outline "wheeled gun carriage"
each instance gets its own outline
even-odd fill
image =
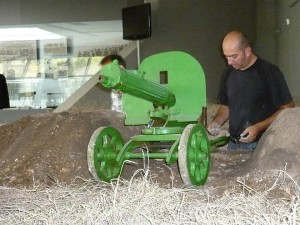
[[[120,67],[116,61],[103,67],[100,71],[99,80],[104,87],[119,90],[123,93],[122,103],[125,116],[125,125],[148,125],[137,135],[132,137],[125,143],[119,131],[112,127],[100,127],[93,134],[89,142],[87,153],[88,168],[91,174],[96,179],[108,182],[121,175],[124,160],[145,158],[156,159],[164,159],[167,164],[178,162],[180,175],[184,183],[188,185],[204,185],[209,174],[210,162],[210,154],[216,147],[228,144],[228,137],[224,136],[209,141],[204,124],[198,122],[206,105],[206,86],[204,73],[199,63],[191,56],[183,52],[176,52],[161,53],[145,58],[136,71],[128,71]]]

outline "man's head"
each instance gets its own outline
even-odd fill
[[[249,41],[246,36],[241,32],[237,31],[233,31],[229,33],[224,37],[222,44],[223,53],[227,60],[229,65],[230,65],[236,69],[240,70],[244,70],[248,68],[248,67],[252,65],[252,59],[254,55],[252,52],[249,42]]]
[[[100,62],[100,64],[101,66],[111,63],[115,60],[118,60],[119,65],[124,68],[126,68],[126,63],[122,56],[115,54],[110,54],[112,55],[108,55],[103,58]]]

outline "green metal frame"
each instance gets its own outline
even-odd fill
[[[122,171],[123,164],[126,160],[147,158],[152,159],[164,159],[166,164],[170,165],[178,161],[179,163],[180,172],[183,173],[188,174],[188,177],[183,179],[186,184],[193,185],[202,185],[206,182],[210,166],[210,154],[216,147],[228,144],[229,138],[224,136],[213,140],[209,140],[204,127],[200,124],[190,124],[185,129],[182,134],[139,135],[133,136],[128,142],[124,143],[119,131],[112,127],[102,127],[95,131],[96,139],[92,144],[91,142],[92,149],[90,149],[90,158],[94,159],[90,163],[95,170],[92,174],[104,181],[108,182],[119,176]],[[151,147],[153,142],[161,144],[167,143],[170,147],[167,152]]]

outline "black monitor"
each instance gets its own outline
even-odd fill
[[[144,3],[146,4],[142,4],[130,7],[124,8],[122,10],[122,15],[123,35],[123,39],[128,40],[139,40],[143,39],[148,38],[151,36],[151,7],[150,3]]]

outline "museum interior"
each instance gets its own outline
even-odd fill
[[[294,98],[298,98],[300,94],[298,87],[299,79],[296,75],[300,68],[296,62],[299,58],[300,50],[299,37],[300,5],[297,0],[241,0],[223,1],[191,0],[182,1],[176,0],[115,0],[111,1],[77,0],[49,1],[29,0],[14,0],[8,1],[0,0],[1,5],[0,14],[0,71],[6,78],[9,94],[10,110],[18,109],[20,113],[25,110],[31,113],[35,110],[54,109],[62,105],[78,92],[82,91],[71,105],[80,101],[84,95],[96,99],[102,94],[97,85],[87,88],[95,91],[79,90],[100,70],[99,61],[106,55],[114,53],[122,55],[125,59],[129,69],[137,69],[141,61],[147,57],[160,52],[171,51],[183,51],[193,56],[203,67],[206,78],[207,101],[215,101],[220,80],[226,62],[220,51],[220,44],[223,36],[230,30],[240,30],[246,33],[252,42],[254,50],[258,55],[275,63],[282,69]],[[134,6],[150,4],[150,19],[149,26],[150,32],[147,37],[128,39],[124,38],[123,10]],[[135,11],[132,16],[138,16]],[[5,116],[6,121],[10,120]]]

